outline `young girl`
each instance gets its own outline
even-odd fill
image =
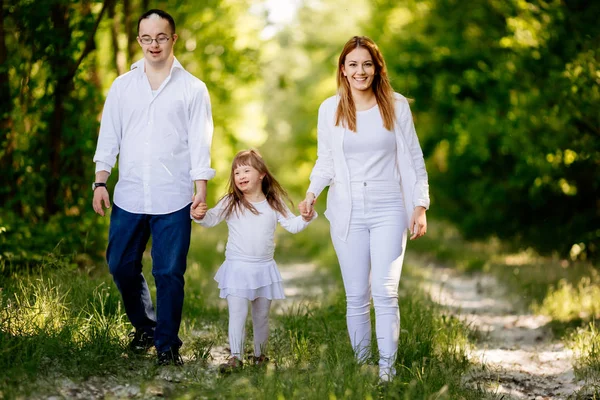
[[[226,364],[221,364],[219,368],[220,372],[229,372],[241,369],[245,335],[245,323],[248,311],[248,302],[251,302],[254,337],[254,359],[258,365],[268,361],[264,353],[268,337],[268,319],[271,300],[285,298],[282,285],[282,279],[274,259],[274,235],[277,223],[292,233],[300,232],[316,217],[316,213],[307,213],[303,204],[300,206],[303,217],[293,215],[284,202],[288,197],[285,191],[269,171],[262,158],[255,150],[240,151],[235,157],[232,164],[228,193],[219,201],[215,207],[207,211],[205,203],[198,207],[191,214],[194,221],[205,227],[212,227],[226,220],[229,232],[224,261],[215,276],[220,292],[220,297],[227,299],[229,311],[229,342],[232,355]]]

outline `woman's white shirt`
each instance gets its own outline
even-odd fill
[[[342,126],[335,126],[335,115],[339,99],[337,95],[324,100],[319,109],[317,159],[310,177],[311,182],[308,191],[318,196],[326,186],[330,186],[327,198],[327,207],[325,215],[330,222],[332,233],[336,235],[345,241],[347,237],[351,214],[350,173],[344,150],[344,141],[347,129]],[[422,206],[428,209],[430,204],[428,178],[422,151],[416,133],[411,112],[407,99],[402,95],[395,93],[395,104],[396,122],[394,128],[394,134],[396,146],[396,175],[401,184],[407,216],[411,218],[415,206]]]
[[[346,129],[343,145],[344,152],[350,173],[351,182],[395,181],[396,140],[394,134],[385,128],[377,105],[370,109],[357,112],[357,128],[356,133]]]

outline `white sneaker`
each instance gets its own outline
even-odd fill
[[[395,377],[396,373],[395,369],[393,368],[380,368],[379,373],[379,378],[381,382],[389,382]]]

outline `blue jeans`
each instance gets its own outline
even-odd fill
[[[110,272],[122,296],[124,306],[127,316],[137,331],[144,331],[154,336],[154,342],[158,352],[180,347],[182,343],[178,336],[182,313],[184,294],[184,275],[186,268],[186,261],[190,243],[191,221],[189,214],[189,206],[172,213],[162,215],[132,214],[113,204],[110,224],[107,257]],[[142,272],[142,257],[150,236],[152,236],[152,272],[156,285],[156,301],[157,311],[156,316],[147,283]]]

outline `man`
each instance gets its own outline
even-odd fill
[[[94,209],[101,217],[110,205],[106,182],[119,154],[119,176],[114,193],[114,204],[111,216],[107,254],[109,269],[121,294],[127,315],[135,329],[130,346],[133,351],[147,351],[152,345],[156,346],[159,365],[183,364],[179,351],[182,343],[178,336],[184,297],[184,275],[191,234],[190,203],[193,210],[206,200],[206,182],[216,173],[210,166],[210,151],[213,127],[209,94],[204,83],[187,72],[174,56],[173,47],[177,39],[173,17],[164,11],[153,9],[143,14],[138,21],[138,41],[145,57],[132,65],[132,70],[114,80],[105,102],[96,152],[93,159],[96,164],[93,204]],[[142,273],[142,256],[150,236],[152,236],[152,273],[155,279],[157,311],[156,316],[146,281]]]

